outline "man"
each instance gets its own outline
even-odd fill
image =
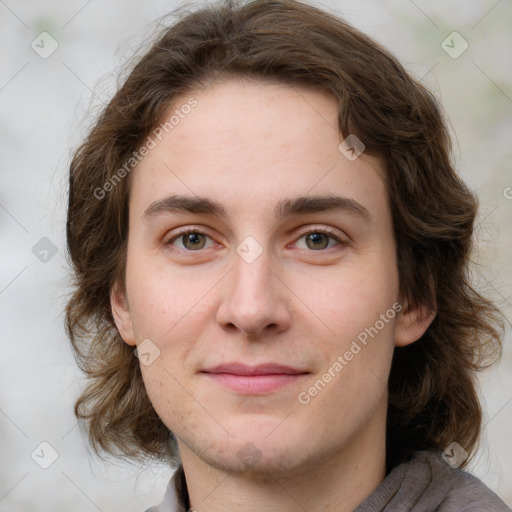
[[[477,446],[482,418],[473,375],[485,362],[476,355],[486,340],[499,351],[502,324],[499,310],[471,287],[466,274],[477,201],[451,167],[448,136],[435,100],[380,46],[338,18],[301,2],[258,1],[247,3],[226,3],[197,10],[163,32],[111,101],[71,163],[67,240],[78,283],[67,309],[67,331],[90,383],[76,404],[76,415],[87,422],[93,447],[131,457],[154,456],[179,467],[158,510],[251,511],[504,511],[509,508],[477,479],[462,470]]]

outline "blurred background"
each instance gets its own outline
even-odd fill
[[[141,45],[146,45],[158,26],[154,21],[181,5],[202,5],[198,2],[95,0],[0,0],[0,236],[2,252],[0,271],[0,461],[0,511],[119,511],[140,512],[161,500],[172,471],[164,467],[143,467],[122,462],[103,462],[92,455],[73,415],[73,404],[84,382],[74,362],[63,328],[63,310],[68,290],[68,271],[65,256],[66,175],[72,153],[107,100],[115,90],[120,69]],[[512,167],[512,2],[508,0],[337,0],[312,3],[338,14],[388,47],[416,77],[432,89],[443,105],[454,133],[454,156],[459,172],[481,199],[475,278],[482,290],[496,299],[510,320],[512,316]],[[481,448],[469,469],[510,506],[512,502],[512,369],[511,328],[508,322],[502,363],[479,376],[486,423]]]

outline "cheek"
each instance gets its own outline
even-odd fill
[[[147,337],[157,340],[162,340],[172,335],[171,331],[179,329],[181,322],[191,315],[196,316],[201,310],[201,305],[208,290],[211,286],[207,279],[191,279],[190,272],[186,275],[178,269],[174,268],[171,270],[167,265],[150,265],[141,259],[133,258],[127,272],[127,288],[130,310],[136,336],[139,341]]]
[[[172,430],[172,426],[180,423],[183,418],[187,413],[187,396],[182,385],[180,385],[181,377],[175,375],[176,371],[164,357],[160,357],[149,366],[141,365],[141,371],[145,388],[150,401],[154,409],[167,426]]]
[[[397,300],[397,275],[393,269],[376,262],[363,272],[347,267],[339,275],[337,281],[332,279],[324,294],[318,293],[318,306],[323,322],[329,326],[332,335],[323,338],[317,346],[318,353],[322,352],[323,364],[317,376],[302,389],[304,402],[310,400],[311,409],[304,411],[305,416],[311,415],[313,410],[318,411],[310,417],[324,416],[326,423],[336,429],[344,422],[357,424],[373,412],[381,405],[387,391],[387,383],[394,347],[394,329],[400,306]],[[352,411],[351,419],[347,420],[346,411]]]
[[[341,338],[346,341],[366,328],[374,325],[377,320],[391,308],[398,298],[398,275],[396,265],[393,259],[384,257],[376,253],[364,258],[350,258],[342,264],[328,272],[324,272],[313,277],[309,277],[303,274],[295,276],[294,292],[304,300],[317,322],[321,319],[322,329],[326,334],[330,333],[336,341]],[[388,316],[395,317],[395,313],[393,309]]]

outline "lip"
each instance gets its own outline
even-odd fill
[[[267,375],[274,375],[278,374],[283,375],[290,375],[308,373],[307,371],[275,363],[268,363],[256,365],[247,365],[242,363],[235,362],[231,363],[225,363],[202,371],[215,374],[225,373],[244,376]]]
[[[240,363],[227,363],[201,371],[222,386],[242,394],[265,394],[298,381],[311,372],[274,363],[269,363],[253,366]]]

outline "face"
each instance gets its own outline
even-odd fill
[[[129,212],[129,229],[125,296],[115,291],[112,302],[115,319],[125,343],[139,345],[142,375],[150,400],[162,420],[177,437],[181,451],[227,471],[268,470],[288,472],[347,450],[348,446],[364,446],[384,433],[387,402],[387,382],[394,345],[404,345],[418,339],[427,327],[400,301],[392,217],[379,161],[364,154],[357,157],[339,150],[336,100],[320,92],[265,83],[225,82],[205,91],[181,97],[172,105],[182,113],[172,130],[160,131],[155,145],[133,173]],[[193,95],[195,108],[181,108]]]

